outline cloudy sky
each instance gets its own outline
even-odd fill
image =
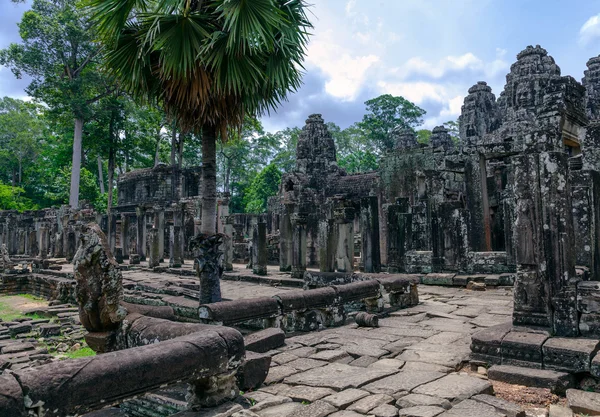
[[[541,44],[555,58],[563,73],[581,80],[587,59],[600,54],[600,0],[306,0],[311,3],[310,16],[315,27],[308,51],[304,86],[275,112],[263,119],[266,130],[273,131],[302,124],[310,113],[322,113],[326,121],[333,121],[344,128],[361,119],[365,111],[364,101],[385,93],[403,96],[427,110],[426,124],[429,128],[458,117],[464,96],[470,86],[481,80],[487,81],[498,96],[504,84],[505,76],[518,53],[528,45]],[[0,48],[19,40],[17,24],[27,5],[15,5],[7,0],[0,0]],[[16,80],[6,68],[0,67],[0,96],[23,97],[27,80]]]

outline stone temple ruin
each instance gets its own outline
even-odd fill
[[[566,396],[573,412],[600,413],[576,387],[583,380],[600,380],[600,137],[600,57],[590,59],[582,83],[562,73],[544,48],[529,46],[518,55],[498,98],[484,81],[470,87],[462,108],[459,139],[440,126],[433,129],[429,145],[418,143],[413,130],[394,129],[395,148],[381,158],[379,171],[350,175],[337,165],[335,144],[321,115],[310,115],[298,140],[296,170],[283,176],[278,195],[270,199],[266,215],[230,214],[227,194],[218,201],[218,232],[223,234],[223,302],[200,306],[191,243],[201,224],[200,170],[160,166],[125,174],[118,180],[118,202],[109,215],[67,208],[0,213],[0,294],[36,294],[53,303],[43,313],[59,317],[60,325],[34,319],[0,324],[0,411],[2,416],[46,415],[135,416],[357,416],[525,416],[519,407],[494,396],[491,382],[460,371],[465,361],[492,380],[546,388]],[[70,333],[83,337],[99,356],[56,363],[35,340],[36,332],[51,338]]]

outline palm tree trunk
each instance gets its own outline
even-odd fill
[[[208,235],[211,235],[216,233],[216,149],[216,126],[204,125],[202,131],[202,220],[201,232]]]
[[[216,129],[214,125],[204,125],[202,131],[202,217],[201,234],[195,239],[199,241],[197,247],[197,262],[200,279],[200,304],[212,303],[221,301],[220,280],[222,274],[221,255],[219,248],[222,238],[216,234]]]
[[[82,136],[84,120],[77,118],[75,121],[72,163],[72,167],[70,191],[69,205],[73,208],[78,208],[79,204],[79,197],[80,175],[82,152]]]

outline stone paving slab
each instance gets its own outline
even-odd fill
[[[415,393],[427,395],[446,399],[450,401],[457,402],[479,394],[493,394],[493,388],[490,382],[471,376],[459,374],[450,374],[442,378],[419,387],[414,390]]]
[[[391,395],[401,391],[405,391],[409,392],[421,385],[443,377],[446,375],[438,372],[403,371],[402,371],[364,386],[363,389],[364,389],[372,393],[381,393]]]
[[[327,387],[338,391],[350,388],[358,388],[371,382],[392,374],[396,371],[392,369],[387,369],[365,368],[355,367],[343,364],[332,363],[327,366],[313,369],[285,378],[285,383],[305,385],[319,387]]]

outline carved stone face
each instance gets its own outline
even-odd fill
[[[516,102],[515,104],[517,108],[526,108],[533,107],[535,103],[534,96],[534,92],[528,83],[520,83],[517,88],[516,98]]]

